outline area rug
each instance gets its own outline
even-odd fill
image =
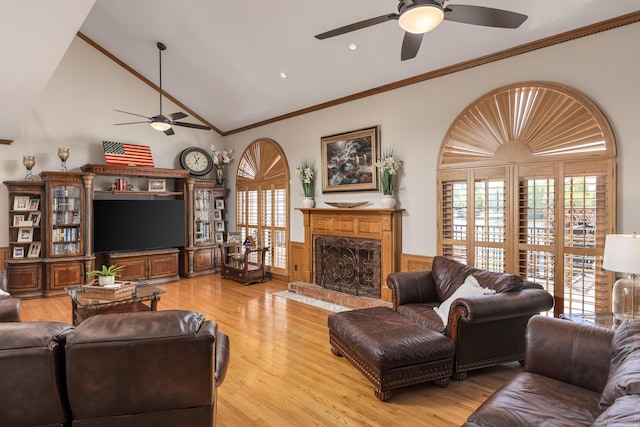
[[[336,304],[323,301],[305,296],[297,294],[288,290],[284,290],[273,293],[273,295],[302,303],[334,312],[339,312],[353,310]]]

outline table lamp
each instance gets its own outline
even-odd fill
[[[628,278],[622,278],[616,281],[613,287],[612,296],[612,308],[614,316],[621,321],[631,319],[640,318],[640,284],[637,283],[637,274],[640,273],[640,239],[635,232],[630,235],[615,234],[606,236],[604,254],[603,268],[611,271],[628,274]]]

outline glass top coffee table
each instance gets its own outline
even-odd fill
[[[93,289],[84,285],[69,286],[65,289],[71,298],[72,306],[72,321],[73,325],[78,325],[89,317],[99,314],[118,313],[124,313],[140,311],[157,311],[157,302],[165,291],[157,287],[148,285],[144,282],[125,282],[132,289],[124,294],[120,294],[115,291],[111,294],[99,289]]]

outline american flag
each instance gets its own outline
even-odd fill
[[[133,166],[155,167],[149,146],[145,146],[107,141],[103,141],[103,147],[106,164],[115,164]]]

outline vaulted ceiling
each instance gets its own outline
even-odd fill
[[[11,64],[0,85],[3,101],[0,106],[0,139],[12,139],[32,109],[51,75],[77,32],[153,83],[158,84],[158,53],[156,42],[161,40],[168,48],[163,53],[163,90],[220,133],[225,134],[367,91],[409,79],[559,34],[632,13],[632,20],[640,20],[640,2],[636,0],[546,0],[524,1],[500,0],[453,0],[457,3],[505,9],[528,15],[528,19],[518,29],[498,29],[445,21],[426,35],[415,59],[400,61],[400,50],[404,34],[395,20],[324,40],[317,40],[314,35],[348,24],[397,11],[396,0],[238,1],[191,0],[184,2],[160,0],[63,0],[53,2],[41,1],[13,2],[4,8],[3,40],[12,40],[0,47],[4,64]],[[147,112],[138,112],[151,116],[157,113],[157,105],[149,105]],[[127,111],[126,99],[116,107]],[[356,43],[358,50],[349,50],[348,43]],[[29,69],[29,79],[24,79],[24,69]],[[114,114],[114,122],[123,118]]]

